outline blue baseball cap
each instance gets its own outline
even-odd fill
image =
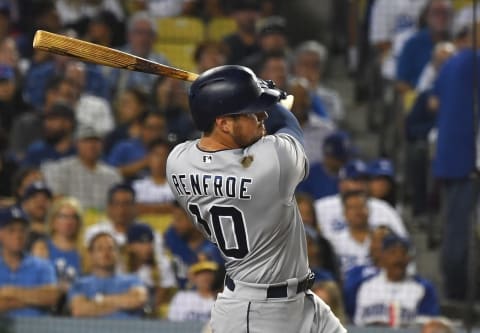
[[[371,162],[368,167],[368,173],[370,177],[386,177],[393,178],[395,174],[395,170],[393,164],[391,160],[382,158],[383,159],[378,159]]]
[[[127,231],[127,243],[136,243],[134,242],[146,243],[153,242],[154,238],[154,233],[152,229],[149,225],[141,223],[136,223],[129,227]]]
[[[406,238],[399,236],[398,235],[394,233],[389,233],[391,234],[388,234],[384,237],[382,245],[382,249],[385,250],[396,245],[402,245],[407,251],[411,249],[411,245],[410,241]]]
[[[323,151],[324,155],[332,156],[340,160],[348,160],[353,151],[351,141],[349,136],[346,132],[342,131],[337,131],[332,133],[325,138],[323,144]]]
[[[347,163],[339,172],[339,177],[341,180],[350,179],[363,179],[368,177],[368,169],[366,163],[361,160],[357,159],[347,162]]]
[[[24,194],[22,198],[22,201],[28,200],[30,198],[34,195],[41,192],[45,194],[51,199],[53,196],[52,192],[48,186],[42,181],[36,181],[28,186],[25,190]]]
[[[24,211],[20,207],[16,206],[11,206],[9,207],[0,209],[0,228],[2,228],[8,225],[18,221],[24,223],[22,224],[28,225],[29,221],[27,216]]]

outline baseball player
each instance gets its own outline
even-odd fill
[[[205,72],[192,84],[189,97],[190,106],[195,125],[204,133],[200,139],[183,143],[176,146],[169,156],[167,163],[167,178],[172,189],[181,205],[190,213],[195,224],[212,242],[216,243],[225,259],[227,272],[224,291],[219,294],[213,309],[211,323],[213,332],[322,332],[335,333],[346,332],[329,307],[308,289],[314,281],[308,267],[305,233],[294,196],[295,187],[305,176],[308,165],[303,146],[302,133],[299,125],[292,113],[276,103],[285,95],[274,88],[273,83],[260,80],[247,67],[228,65],[213,68]],[[276,113],[277,122],[272,135],[267,135],[264,124],[267,108]]]

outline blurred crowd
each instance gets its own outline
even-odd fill
[[[34,31],[41,29],[80,38],[166,64],[176,63],[156,47],[163,33],[158,22],[166,18],[190,17],[206,25],[217,19],[229,20],[235,29],[214,40],[208,38],[198,42],[190,56],[198,73],[219,65],[238,64],[250,67],[258,75],[296,98],[291,110],[303,128],[310,173],[298,187],[296,197],[306,230],[310,266],[317,276],[313,289],[346,324],[401,327],[440,316],[439,290],[417,274],[415,247],[403,220],[406,203],[415,217],[425,217],[440,206],[437,201],[442,199],[445,215],[442,274],[447,298],[464,299],[466,290],[466,265],[468,238],[471,232],[469,220],[475,205],[476,190],[469,177],[475,168],[475,125],[473,110],[474,65],[477,56],[470,45],[474,34],[470,1],[430,0],[376,0],[354,1],[356,10],[346,20],[353,41],[345,47],[346,64],[357,87],[357,104],[367,103],[371,130],[380,136],[380,148],[376,157],[365,160],[346,124],[347,106],[341,94],[327,85],[332,46],[306,39],[295,45],[289,43],[288,24],[278,1],[165,0],[135,1],[108,0],[0,1],[0,313],[9,316],[53,315],[112,318],[142,317],[208,321],[216,293],[223,288],[224,262],[215,245],[208,242],[193,225],[191,216],[177,205],[165,175],[166,158],[176,143],[199,137],[188,111],[188,84],[180,80],[94,65],[31,48]],[[444,320],[426,323],[424,332],[434,332],[436,326],[449,330]],[[385,129],[395,127],[395,145],[387,147],[391,136]],[[404,147],[405,159],[398,161],[398,147]],[[404,170],[406,180],[400,185],[398,169]],[[276,121],[273,113],[267,121],[267,128]]]

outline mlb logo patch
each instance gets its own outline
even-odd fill
[[[212,161],[212,156],[210,155],[204,155],[203,158],[203,162],[206,163],[211,163]]]

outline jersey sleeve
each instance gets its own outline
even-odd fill
[[[435,290],[433,286],[429,281],[419,278],[415,280],[420,283],[424,287],[425,291],[424,297],[423,297],[418,306],[417,311],[419,315],[432,316],[438,316],[440,313],[438,298]]]

